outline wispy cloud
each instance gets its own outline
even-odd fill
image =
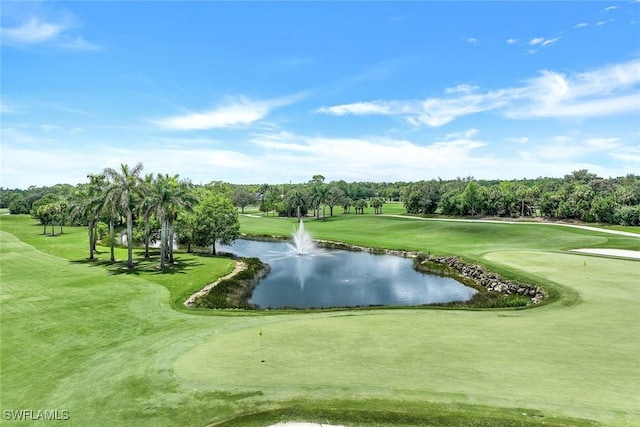
[[[479,40],[477,38],[473,37],[469,37],[465,39],[466,42],[473,45],[477,45],[479,42]]]
[[[514,98],[510,104],[510,108],[505,110],[506,117],[519,118],[544,117],[571,117],[584,118],[627,113],[640,110],[640,104],[638,100],[638,86],[640,82],[640,59],[628,62],[604,67],[593,71],[571,75],[550,71],[543,71],[540,76],[529,81],[527,85],[512,91]]]
[[[444,125],[462,116],[493,110],[499,110],[508,118],[520,119],[540,117],[570,117],[583,118],[628,113],[640,110],[640,104],[638,100],[640,80],[640,59],[604,67],[589,72],[568,74],[545,70],[522,86],[481,92],[475,87],[462,85],[466,91],[444,90],[447,96],[429,98],[425,100],[382,100],[370,102],[362,102],[320,108],[317,112],[336,115],[363,114],[387,115],[404,117],[407,122],[415,126],[427,125],[432,127]]]
[[[487,145],[483,141],[466,138],[434,142],[427,145],[419,145],[408,140],[379,137],[341,138],[313,137],[286,132],[259,134],[250,139],[252,143],[264,151],[262,157],[286,166],[286,170],[290,177],[308,179],[309,170],[343,171],[339,174],[347,179],[364,179],[371,177],[403,176],[407,179],[421,179],[427,174],[449,176],[452,172],[450,159],[455,158],[457,163],[482,163],[481,159],[474,159],[473,152]],[[452,173],[463,174],[462,167]]]
[[[577,29],[578,28],[583,28],[588,26],[590,24],[583,22],[577,24],[573,27]]]
[[[556,43],[560,38],[561,37],[551,38],[553,39],[548,39],[541,37],[537,37],[531,39],[528,44],[531,46],[539,46],[546,47]]]
[[[2,44],[14,46],[25,46],[42,44],[46,44],[69,50],[77,50],[81,51],[96,50],[101,49],[98,45],[88,42],[78,35],[73,36],[69,34],[72,28],[71,19],[67,18],[60,22],[51,22],[38,17],[31,17],[18,26],[0,29]]]
[[[61,40],[58,45],[63,48],[82,51],[87,51],[100,50],[101,47],[93,43],[86,41],[82,36],[77,36],[76,38],[72,39],[65,40]]]
[[[619,9],[621,7],[617,6],[610,6],[605,8],[601,11],[605,12],[608,12]]]
[[[600,21],[595,24],[596,26],[600,27],[612,22],[616,22],[615,21],[614,19],[610,19],[606,20]]]
[[[5,42],[21,44],[33,44],[40,43],[57,38],[60,33],[66,29],[63,25],[55,24],[44,22],[37,18],[33,17],[20,26],[11,28],[3,28],[1,31],[2,37]]]
[[[510,38],[506,40],[506,43],[509,44],[514,45],[512,44],[517,44],[518,42],[518,40],[513,38]]]
[[[245,97],[239,97],[230,99],[227,103],[211,110],[191,113],[152,120],[153,123],[165,129],[178,130],[201,130],[219,128],[225,128],[241,126],[247,126],[264,118],[275,109],[281,107],[292,104],[305,95],[294,95],[292,96],[258,101],[249,99]]]
[[[316,112],[337,115],[345,115],[349,114],[354,115],[360,115],[381,114],[379,115],[393,114],[393,102],[374,101],[372,102],[362,102],[350,104],[340,105],[329,107],[323,107],[316,110]]]

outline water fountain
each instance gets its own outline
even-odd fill
[[[304,224],[301,218],[298,228],[293,231],[292,238],[293,242],[290,244],[293,249],[298,256],[314,253],[316,251],[316,247],[309,233],[305,231]]]

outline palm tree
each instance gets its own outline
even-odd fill
[[[325,214],[324,207],[325,209],[325,204],[327,200],[330,188],[326,185],[320,184],[313,187],[312,190],[311,199],[314,207],[316,211],[316,219],[319,220],[320,218],[320,212],[319,208],[322,203],[323,206],[323,219],[325,218]]]
[[[190,185],[188,181],[180,181],[178,175],[171,176],[158,174],[154,181],[151,199],[151,205],[158,216],[161,224],[161,245],[160,268],[164,270],[166,259],[173,264],[173,247],[174,223],[177,218],[178,212],[182,209],[190,210],[196,202],[195,198],[189,190]]]
[[[132,168],[125,164],[121,164],[120,171],[110,168],[104,169],[104,174],[109,182],[107,189],[107,199],[113,202],[114,206],[118,206],[126,215],[128,256],[127,267],[131,269],[134,267],[133,262],[133,239],[132,235],[133,221],[133,214],[139,193],[140,174],[143,168],[143,164],[139,162]]]
[[[150,257],[149,252],[150,221],[151,216],[155,208],[155,203],[156,199],[153,190],[153,174],[147,174],[141,181],[140,192],[143,197],[142,202],[139,207],[139,211],[144,218],[145,226],[145,252],[144,257],[148,259]]]
[[[88,175],[89,183],[79,185],[71,200],[71,219],[81,219],[87,222],[89,238],[89,259],[93,261],[96,242],[95,234],[95,230],[98,220],[100,211],[102,210],[104,201],[103,190],[105,177],[102,175]]]

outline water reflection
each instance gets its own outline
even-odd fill
[[[369,253],[319,249],[310,254],[299,256],[292,252],[289,244],[284,242],[263,242],[244,240],[238,240],[233,246],[219,248],[225,251],[232,252],[240,256],[258,257],[271,266],[271,271],[267,277],[260,282],[254,291],[250,301],[262,308],[281,308],[285,307],[306,308],[316,307],[320,308],[383,305],[405,306],[468,300],[477,291],[467,287],[452,279],[417,272],[413,269],[411,260],[399,257],[386,255],[374,255]]]

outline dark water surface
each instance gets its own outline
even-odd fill
[[[285,242],[263,242],[240,239],[232,246],[220,247],[221,250],[245,257],[257,257],[271,266],[271,272],[256,287],[249,302],[263,308],[320,308],[382,305],[387,306],[408,306],[469,300],[477,291],[449,278],[416,272],[412,267],[412,260],[396,256],[337,250],[315,249],[312,253],[298,256],[290,244]]]

